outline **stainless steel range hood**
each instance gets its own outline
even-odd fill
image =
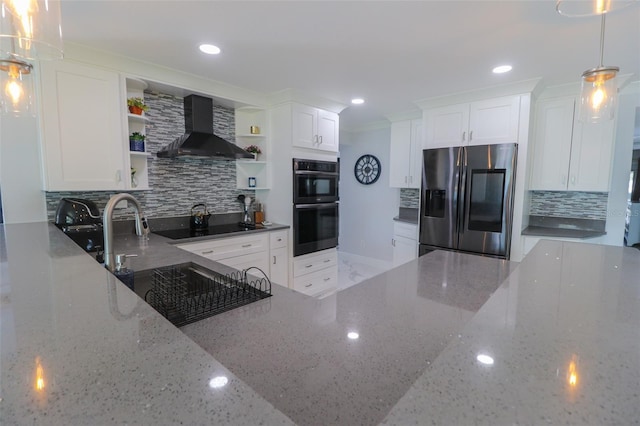
[[[185,134],[163,148],[157,152],[157,156],[163,158],[172,158],[182,156],[195,156],[229,160],[248,158],[253,158],[253,155],[232,143],[227,141],[220,137],[213,134],[213,99],[195,95],[188,95],[184,99]]]

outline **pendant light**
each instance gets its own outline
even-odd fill
[[[590,122],[595,123],[613,119],[616,107],[617,99],[617,81],[616,76],[620,69],[615,66],[604,66],[603,61],[604,43],[605,23],[606,13],[601,13],[600,57],[600,63],[598,67],[584,71],[582,75],[579,110],[579,119],[584,122]]]
[[[622,9],[629,6],[639,4],[640,0],[557,0],[556,5],[556,10],[559,14],[570,17],[583,17],[601,15],[600,54],[600,61],[599,66],[582,72],[581,87],[578,115],[578,119],[583,122],[590,122],[595,123],[610,120],[614,118],[617,101],[617,93],[618,89],[616,77],[620,67],[603,65],[605,26],[605,20],[608,13]]]
[[[60,2],[56,0],[0,0],[0,112],[13,115],[34,114],[32,72],[34,67],[27,61],[63,59],[60,8]]]

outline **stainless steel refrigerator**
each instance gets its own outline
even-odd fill
[[[517,149],[517,144],[490,145],[432,149],[423,150],[423,160],[420,217],[420,255],[435,249],[455,250],[509,259],[510,250]]]

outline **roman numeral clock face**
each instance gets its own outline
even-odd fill
[[[367,154],[363,155],[356,161],[354,169],[354,174],[357,181],[363,184],[367,185],[375,183],[378,179],[380,175],[381,171],[381,167],[380,162],[376,157],[372,155]]]

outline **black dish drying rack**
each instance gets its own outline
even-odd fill
[[[224,275],[219,273],[202,268],[192,263],[187,263],[154,269],[151,274],[151,288],[145,293],[144,300],[176,326],[182,326],[271,296],[271,282],[259,268],[248,268],[260,271],[266,277],[248,281],[247,270]]]

